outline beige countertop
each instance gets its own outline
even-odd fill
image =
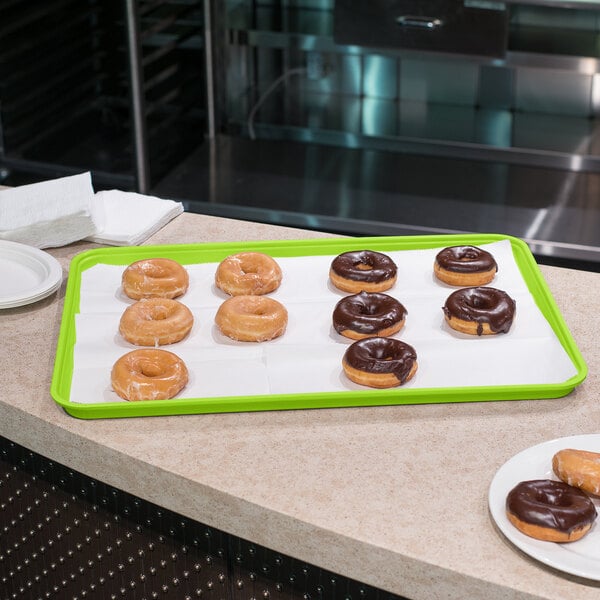
[[[594,599],[600,597],[600,584],[554,571],[515,549],[494,526],[487,508],[488,487],[498,468],[515,453],[544,441],[560,437],[600,431],[600,353],[597,337],[600,330],[600,274],[549,267],[540,267],[590,370],[586,381],[571,394],[561,399],[221,414],[85,421],[68,416],[52,399],[49,392],[65,287],[49,298],[29,306],[0,311],[0,322],[4,349],[0,357],[0,369],[5,375],[0,391],[0,434],[60,463],[181,514],[307,562],[414,600],[481,598]],[[168,243],[316,238],[325,234],[184,213],[147,242]],[[83,243],[52,250],[67,274],[71,257],[93,245]]]

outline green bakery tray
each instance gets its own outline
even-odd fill
[[[234,412],[439,403],[557,398],[568,394],[586,378],[587,367],[528,246],[520,239],[498,234],[447,235],[312,239],[308,240],[186,244],[154,246],[100,248],[82,252],[71,261],[51,386],[51,396],[71,416],[86,419]],[[123,402],[76,403],[70,400],[76,336],[75,319],[79,311],[81,278],[83,272],[97,264],[126,266],[136,260],[160,256],[176,260],[182,264],[217,263],[228,255],[242,251],[264,252],[274,257],[295,257],[339,254],[346,251],[368,248],[379,252],[441,248],[453,245],[479,245],[509,240],[515,261],[531,294],[575,368],[576,374],[563,382],[517,385],[464,386],[458,387],[370,389],[342,391],[219,397]]]

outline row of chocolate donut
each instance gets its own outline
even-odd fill
[[[348,348],[342,362],[346,375],[357,383],[373,387],[390,387],[404,384],[417,370],[416,350],[405,342],[387,340],[404,326],[406,310],[397,300],[383,292],[393,287],[397,279],[397,266],[391,258],[383,253],[367,250],[359,250],[342,253],[333,260],[329,273],[332,284],[340,290],[354,293],[339,301],[333,312],[334,327],[339,334],[358,340]],[[509,330],[514,316],[515,302],[504,291],[482,285],[491,282],[499,268],[494,258],[489,252],[473,246],[451,246],[439,251],[434,262],[434,273],[437,278],[450,285],[468,285],[473,286],[453,292],[447,299],[442,309],[447,323],[455,330],[473,335],[491,335]],[[377,338],[369,342],[364,338]]]
[[[491,335],[508,332],[514,319],[516,303],[506,292],[486,285],[494,279],[498,270],[497,262],[490,253],[480,248],[472,246],[451,246],[440,251],[436,256],[434,270],[436,277],[447,284],[464,288],[451,293],[443,307],[444,316],[449,326],[460,332],[472,335]]]
[[[341,299],[335,306],[332,317],[334,330],[345,337],[355,340],[345,351],[341,360],[344,373],[352,381],[360,385],[377,388],[387,388],[399,386],[412,379],[418,369],[417,354],[413,346],[391,336],[401,331],[408,311],[398,300],[383,292],[393,287],[397,280],[397,266],[391,258],[383,253],[366,250],[344,252],[334,258],[330,266],[329,279],[337,289],[352,294]]]
[[[446,322],[457,331],[473,335],[491,335],[509,331],[515,314],[515,302],[505,291],[483,285],[493,280],[499,268],[493,256],[483,249],[472,246],[452,246],[442,249],[436,256],[433,269],[436,277],[445,283],[455,286],[467,286],[450,294],[442,308]],[[391,258],[380,252],[362,250],[343,253],[333,260],[330,270],[330,278],[333,284],[342,291],[357,293],[379,293],[388,290],[397,282],[397,267]],[[354,300],[355,304],[364,305],[367,301],[365,297]],[[385,298],[377,298],[376,304],[383,306]]]

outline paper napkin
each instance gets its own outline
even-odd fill
[[[96,192],[92,206],[92,215],[96,228],[96,232],[86,238],[90,241],[117,246],[138,245],[160,229],[176,216],[183,212],[183,207],[181,203],[156,197],[117,190]]]
[[[136,193],[114,190],[94,192],[90,172],[82,174],[21,186],[0,191],[0,238],[40,248],[58,247],[83,239],[108,245],[125,246],[140,244],[183,211],[182,203]]]
[[[0,239],[18,242],[39,248],[58,247],[82,239],[96,231],[91,208],[94,196],[90,173],[81,174],[8,189],[0,191]]]

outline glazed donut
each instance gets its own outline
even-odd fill
[[[510,522],[524,534],[537,539],[556,542],[570,542],[578,540],[588,532],[597,516],[595,506],[589,497],[582,491],[565,483],[545,479],[526,481],[517,484],[509,493],[506,500],[506,513]]]
[[[276,300],[263,296],[244,295],[240,296],[233,296],[224,301],[216,312],[215,322],[220,331],[228,337],[237,341],[252,342],[264,342],[280,336],[284,333],[287,326],[288,314],[284,306]]]
[[[127,267],[122,274],[122,287],[125,294],[129,297],[136,300],[144,298],[175,298],[182,295],[187,291],[189,284],[189,277],[185,268],[174,260],[163,258],[156,258],[136,261]]]
[[[490,287],[472,287],[458,290],[449,295],[443,307],[445,318],[450,327],[460,332],[473,335],[491,335],[499,333],[508,333],[515,315],[516,303],[506,292]]]
[[[386,294],[380,293],[371,293],[362,291],[358,294],[344,297],[335,306],[332,317],[334,329],[343,336],[356,340],[368,337],[387,337],[396,333],[403,327],[407,312],[404,306],[396,299]]]
[[[130,306],[124,311],[119,324],[119,332],[125,340],[135,345],[142,346],[155,346],[171,344],[179,341],[186,337],[192,327],[194,320],[191,311],[183,304],[176,300],[165,298],[152,298],[140,300]]]
[[[389,289],[395,284],[397,277],[397,266],[389,256],[381,253],[368,250],[346,252],[339,255],[332,261],[329,273],[330,279],[334,286],[343,291],[353,293],[358,293],[362,291],[371,292],[382,292]]]
[[[371,337],[353,342],[347,349],[342,360],[343,369],[347,377],[352,381],[361,385],[377,388],[388,388],[402,385],[411,379],[417,371],[417,356],[413,347],[395,338]]]
[[[179,393],[186,385],[188,381],[188,370],[183,361],[173,353],[160,349],[145,349],[132,350],[118,359],[113,366],[111,374],[111,383],[114,391],[122,398],[129,401],[170,399]]]
[[[282,271],[276,261],[271,257],[265,254],[257,252],[242,252],[226,258],[218,265],[215,276],[215,283],[218,288],[231,296],[246,295],[262,295],[270,293],[278,288],[282,279]]]
[[[594,495],[600,495],[600,453],[571,449],[562,449],[553,456],[552,464],[554,473],[564,482]]]
[[[440,280],[450,285],[457,286],[479,286],[487,284],[493,280],[498,269],[495,259],[489,252],[474,246],[451,246],[440,251],[435,258],[434,267],[434,274]]]

